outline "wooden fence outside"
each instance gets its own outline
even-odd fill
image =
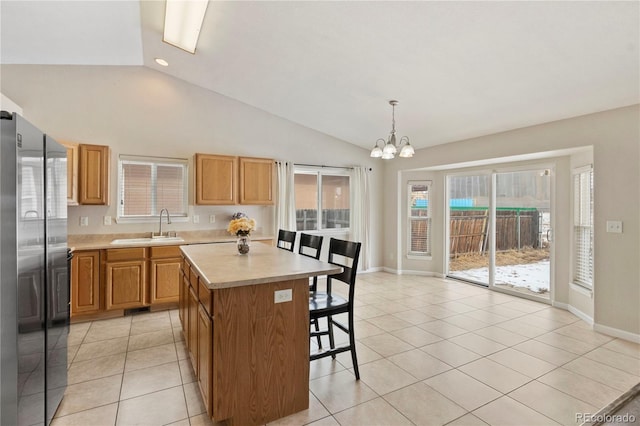
[[[542,212],[536,209],[511,209],[501,208],[496,210],[496,250],[500,251],[525,248],[523,247],[540,248],[541,244],[540,216]],[[488,236],[489,218],[487,209],[452,209],[450,213],[450,255],[454,257],[460,254],[471,253],[485,253],[488,249],[489,240]]]

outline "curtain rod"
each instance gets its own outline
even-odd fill
[[[301,166],[316,167],[325,168],[344,169],[351,170],[355,169],[355,167],[337,166],[318,165],[312,164],[297,163],[293,163],[294,165]],[[370,168],[367,168],[368,171],[372,171],[372,168],[368,167]],[[276,163],[281,163],[283,162],[276,161]]]

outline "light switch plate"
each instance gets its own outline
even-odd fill
[[[88,226],[89,222],[88,217],[80,217],[80,226],[84,227]]]
[[[193,223],[197,224],[198,222],[199,224],[199,215],[193,215]]]
[[[280,303],[287,302],[292,300],[292,289],[286,289],[284,290],[279,290],[275,291],[274,296],[274,303]]]
[[[103,219],[103,225],[110,226],[112,223],[112,217],[110,216],[104,216]]]
[[[622,221],[607,221],[606,224],[606,232],[609,233],[620,233],[624,232],[622,230],[623,226],[622,225]]]
[[[216,216],[212,214],[212,215],[209,216],[209,223],[215,223],[216,219]]]

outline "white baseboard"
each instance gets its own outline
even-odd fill
[[[552,301],[551,304],[554,307],[565,310],[570,311],[569,306],[567,303],[558,302],[556,301]]]
[[[438,276],[434,273],[429,271],[408,270],[402,270],[398,272],[397,273],[397,274],[402,275],[409,275],[422,276],[433,277]]]
[[[384,271],[384,268],[382,267],[372,267],[366,270],[358,270],[357,273],[360,274],[364,274],[376,272]]]
[[[584,321],[588,324],[593,327],[594,323],[594,321],[592,317],[571,305],[568,305],[568,311],[575,315],[579,318]]]
[[[634,333],[629,332],[615,328],[595,323],[593,325],[593,329],[598,332],[626,340],[636,343],[640,343],[640,334]]]

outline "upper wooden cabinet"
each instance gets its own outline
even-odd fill
[[[195,203],[201,205],[231,205],[236,204],[236,193],[237,157],[205,154],[195,154],[196,181],[195,188]]]
[[[266,205],[270,205],[274,204],[273,184],[274,166],[274,162],[272,159],[240,157],[239,161],[240,175],[239,173],[240,204]]]
[[[79,156],[79,145],[75,143],[63,141],[58,141],[66,148],[67,154],[67,205],[78,205],[78,178]]]
[[[109,205],[109,176],[110,150],[108,146],[80,144],[79,149],[79,179],[78,183],[79,195],[79,203],[93,205]]]

